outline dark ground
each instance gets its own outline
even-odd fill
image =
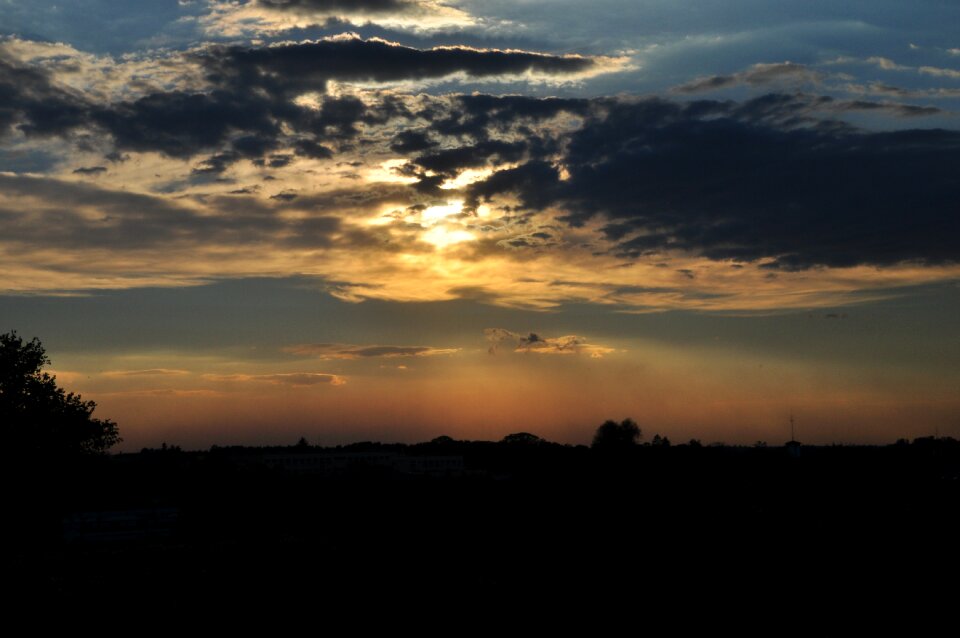
[[[11,480],[7,581],[14,584],[13,606],[35,605],[79,612],[101,608],[173,612],[303,609],[340,614],[372,609],[419,610],[463,608],[473,615],[507,609],[560,614],[606,609],[606,613],[667,614],[679,626],[709,617],[735,623],[769,612],[790,626],[813,613],[877,617],[916,602],[946,610],[955,606],[960,519],[960,446],[953,440],[929,440],[883,447],[804,447],[800,458],[790,458],[784,448],[644,447],[604,455],[584,447],[457,442],[401,448],[404,453],[463,455],[468,471],[457,477],[406,476],[380,468],[360,466],[331,475],[297,475],[249,463],[261,450],[220,449],[196,454],[172,449],[73,462],[64,467],[21,466]],[[126,539],[71,538],[71,521],[87,512],[125,512],[169,517],[169,521]]]

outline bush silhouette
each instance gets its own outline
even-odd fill
[[[612,420],[608,420],[598,427],[593,439],[592,448],[600,450],[616,450],[627,449],[635,446],[641,437],[641,430],[635,421],[628,418],[618,423]]]

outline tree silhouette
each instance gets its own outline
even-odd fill
[[[651,442],[651,446],[658,447],[670,447],[671,443],[668,437],[655,434]]]
[[[616,450],[629,448],[636,445],[641,436],[641,430],[635,421],[628,418],[618,423],[612,420],[608,420],[598,427],[593,439],[592,448],[600,450]]]
[[[66,456],[85,455],[102,453],[121,441],[116,424],[112,421],[93,418],[92,413],[97,405],[92,401],[83,401],[79,395],[66,392],[57,386],[55,376],[42,372],[42,368],[51,362],[37,337],[27,343],[13,331],[0,336],[0,427],[6,448],[19,453],[30,452]]]
[[[526,432],[519,432],[506,435],[501,442],[509,444],[532,445],[542,444],[546,442],[544,439],[536,435]]]

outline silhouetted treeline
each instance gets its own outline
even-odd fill
[[[928,437],[882,446],[803,446],[798,459],[784,446],[755,445],[751,446],[701,445],[695,441],[680,445],[642,444],[610,449],[558,444],[522,432],[526,437],[509,436],[500,442],[455,440],[447,436],[417,444],[365,442],[326,447],[301,442],[290,446],[215,446],[205,451],[185,451],[176,445],[102,457],[83,458],[58,469],[39,461],[19,497],[32,499],[57,524],[45,531],[57,538],[60,518],[76,511],[168,505],[189,508],[199,500],[208,499],[215,510],[218,497],[248,499],[277,490],[335,486],[342,491],[353,485],[396,483],[404,488],[448,482],[454,490],[470,485],[540,486],[577,491],[579,485],[598,487],[596,498],[614,498],[626,493],[647,503],[687,496],[685,490],[708,492],[719,486],[734,497],[763,497],[772,505],[818,493],[824,506],[846,490],[861,489],[890,497],[912,485],[923,485],[926,491],[960,481],[960,440]],[[434,471],[391,461],[408,459],[457,459]],[[331,467],[277,462],[315,457],[336,459],[339,463]]]
[[[598,597],[611,578],[628,578],[629,589],[608,594],[661,602],[678,595],[689,601],[732,594],[729,579],[746,577],[751,604],[770,606],[807,593],[801,583],[816,580],[819,600],[840,600],[851,587],[878,595],[910,587],[923,589],[932,570],[949,570],[958,561],[947,551],[960,531],[960,441],[929,438],[883,446],[803,446],[798,458],[782,446],[631,445],[610,450],[555,444],[529,434],[498,442],[458,441],[445,436],[419,444],[358,443],[340,446],[215,447],[205,451],[183,451],[175,445],[90,460],[67,481],[59,481],[44,522],[16,519],[10,525],[45,529],[24,542],[14,567],[27,588],[61,604],[81,607],[105,596],[123,607],[161,599],[167,609],[250,603],[285,605],[317,599],[335,607],[375,601],[406,605],[427,599],[442,605],[464,600],[522,601],[533,591],[557,601],[585,601]],[[430,471],[430,465],[406,464],[408,459],[463,459],[452,471]],[[267,463],[294,457],[336,460],[329,471],[310,464]]]

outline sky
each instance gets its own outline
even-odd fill
[[[960,436],[960,34],[960,5],[951,2],[689,1],[192,0],[0,2],[0,329],[43,341],[60,385],[98,403],[95,416],[118,422],[126,451],[167,442],[193,449],[232,444],[345,443],[364,440],[414,442],[441,436],[493,440],[522,430],[562,443],[586,443],[606,419],[635,418],[647,440],[657,433],[674,441],[780,444],[790,438],[790,417],[803,443],[883,443],[929,435]]]

